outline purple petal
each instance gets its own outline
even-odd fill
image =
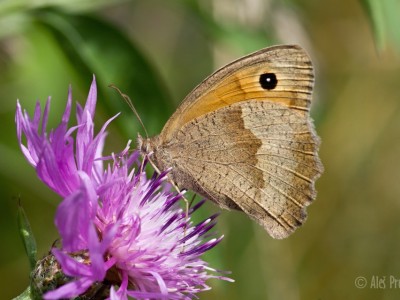
[[[90,226],[89,229],[89,238],[88,236],[89,244],[89,251],[91,264],[91,268],[93,276],[93,278],[97,281],[101,281],[104,279],[106,270],[105,271],[104,263],[104,259],[103,257],[104,253],[102,250],[101,244],[98,239],[97,233],[94,227],[95,226]]]
[[[156,272],[149,272],[156,280],[159,286],[161,294],[166,295],[167,297],[168,293],[167,287],[162,277]]]
[[[64,285],[55,290],[48,292],[43,295],[43,298],[47,300],[71,298],[75,297],[85,292],[93,283],[91,279],[84,277],[77,280]]]
[[[127,294],[128,278],[127,272],[123,272],[122,277],[122,281],[120,286],[117,292],[116,293],[113,286],[110,290],[110,299],[113,300],[127,300],[128,298]]]
[[[32,123],[33,127],[37,129],[39,128],[39,124],[41,116],[41,107],[40,102],[37,102],[35,108],[34,115]],[[50,96],[47,102],[46,106],[49,105],[50,100]]]
[[[55,223],[62,237],[64,249],[70,252],[73,252],[86,249],[89,247],[88,242],[88,236],[91,230],[93,230],[93,222],[97,209],[97,195],[92,185],[90,180],[86,174],[80,172],[81,185],[80,189],[63,200],[57,209]]]
[[[67,123],[69,122],[72,105],[72,88],[70,85],[69,87],[67,99],[67,102],[66,107],[63,114],[62,119],[62,123],[68,124]]]
[[[46,132],[47,123],[48,121],[48,116],[50,108],[50,102],[51,98],[49,97],[46,103],[45,108],[43,114],[42,125],[42,131],[41,136],[45,136]]]
[[[97,89],[95,75],[93,75],[93,78],[91,86],[89,92],[84,110],[88,111],[92,119],[94,117],[96,105],[97,97]]]
[[[38,175],[40,179],[56,192],[62,196],[65,197],[71,194],[78,186],[79,179],[77,176],[77,171],[74,163],[73,156],[68,153],[72,151],[72,146],[67,146],[61,151],[54,152],[49,143],[45,140],[42,150],[36,169]]]
[[[78,191],[65,198],[58,207],[55,219],[55,223],[62,238],[63,248],[67,251],[72,252],[87,249],[87,232],[89,224],[87,221],[87,217],[85,214],[87,210],[87,204],[86,200],[80,191]]]
[[[88,112],[85,109],[82,114],[87,117],[82,119],[82,126],[78,127],[76,138],[76,160],[77,166],[79,170],[85,170],[84,164],[87,163],[85,160],[88,153],[87,153],[89,145],[93,142],[93,135],[94,125],[90,116]],[[91,152],[90,155],[94,155]]]

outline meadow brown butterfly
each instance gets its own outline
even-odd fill
[[[263,49],[239,59],[219,69],[203,81],[185,98],[176,111],[167,122],[159,135],[151,138],[138,138],[138,147],[145,156],[151,154],[150,159],[160,171],[172,168],[169,174],[171,180],[181,189],[190,189],[216,203],[222,208],[240,210],[262,225],[272,237],[280,239],[288,236],[306,220],[306,208],[316,197],[314,183],[323,170],[317,151],[320,143],[309,114],[314,77],[312,64],[306,52],[297,45],[281,45]]]

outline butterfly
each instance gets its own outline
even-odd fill
[[[138,137],[138,147],[144,155],[150,155],[152,163],[160,170],[166,170],[170,168],[169,177],[179,189],[189,189],[211,200],[222,208],[242,211],[262,226],[274,238],[281,239],[287,237],[303,224],[307,216],[306,207],[316,198],[315,181],[323,173],[323,167],[318,154],[320,140],[315,131],[310,113],[314,76],[312,63],[308,55],[301,47],[294,45],[281,45],[262,49],[232,62],[216,71],[197,86],[182,102],[167,122],[159,135],[149,138]]]

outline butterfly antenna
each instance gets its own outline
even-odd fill
[[[148,133],[144,125],[131,100],[129,96],[121,92],[121,90],[113,84],[110,84],[109,87],[115,89],[120,95],[124,100],[133,112],[137,118],[143,129],[147,138],[149,138]]]

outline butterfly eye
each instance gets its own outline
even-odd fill
[[[264,89],[271,90],[275,88],[278,82],[278,81],[275,74],[273,73],[265,73],[260,75],[259,82],[262,88]]]

